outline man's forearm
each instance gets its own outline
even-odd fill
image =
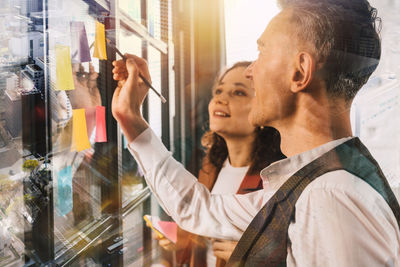
[[[140,116],[136,116],[132,119],[124,121],[120,121],[120,125],[122,130],[124,134],[127,139],[128,143],[132,142],[134,140],[143,132],[149,127],[146,121]]]
[[[197,234],[217,238],[238,240],[252,219],[257,213],[261,206],[264,193],[260,191],[255,192],[244,195],[211,195],[208,189],[203,185],[197,182],[197,179],[172,157],[171,153],[166,149],[159,138],[149,128],[127,146],[144,172],[147,183],[163,208],[176,222],[182,229]]]

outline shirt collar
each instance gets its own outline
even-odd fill
[[[330,150],[339,145],[355,137],[346,137],[336,140],[332,141],[315,148],[296,155],[273,163],[261,171],[260,175],[263,181],[263,183],[267,183],[270,189],[277,189],[290,177],[300,169]]]

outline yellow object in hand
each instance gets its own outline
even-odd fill
[[[146,225],[149,227],[154,231],[155,231],[159,238],[163,238],[164,236],[163,234],[153,227],[153,225],[151,221],[147,216],[148,215],[144,215],[143,217],[146,222]]]

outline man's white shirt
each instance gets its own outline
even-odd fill
[[[291,243],[288,247],[287,266],[400,266],[400,234],[399,227],[392,211],[382,196],[363,180],[343,170],[339,170],[327,173],[317,178],[306,187],[296,203],[295,222],[290,223],[288,233]],[[300,169],[309,163],[335,147],[352,138],[350,137],[336,140],[289,158],[273,163],[261,171],[264,189],[244,195],[211,195],[207,188],[203,185],[178,162],[172,156],[149,127],[127,146],[144,172],[147,183],[163,208],[177,223],[181,228],[199,235],[224,239],[238,240],[259,211],[284,182]]]

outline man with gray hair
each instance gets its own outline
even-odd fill
[[[258,40],[259,55],[256,61],[246,70],[246,74],[253,82],[256,94],[248,120],[255,126],[274,126],[281,134],[281,150],[288,158],[271,164],[261,171],[264,187],[261,191],[243,195],[212,195],[175,161],[150,129],[140,114],[140,106],[149,88],[138,77],[138,72],[150,79],[146,63],[138,57],[127,55],[127,61],[114,62],[114,78],[120,82],[114,94],[112,111],[128,138],[130,151],[144,170],[148,184],[163,207],[183,229],[202,235],[219,238],[240,240],[227,265],[236,266],[400,266],[400,207],[379,166],[357,137],[352,137],[350,121],[350,106],[355,95],[366,82],[379,63],[381,48],[376,21],[376,10],[365,0],[280,0],[282,11],[272,20]]]

